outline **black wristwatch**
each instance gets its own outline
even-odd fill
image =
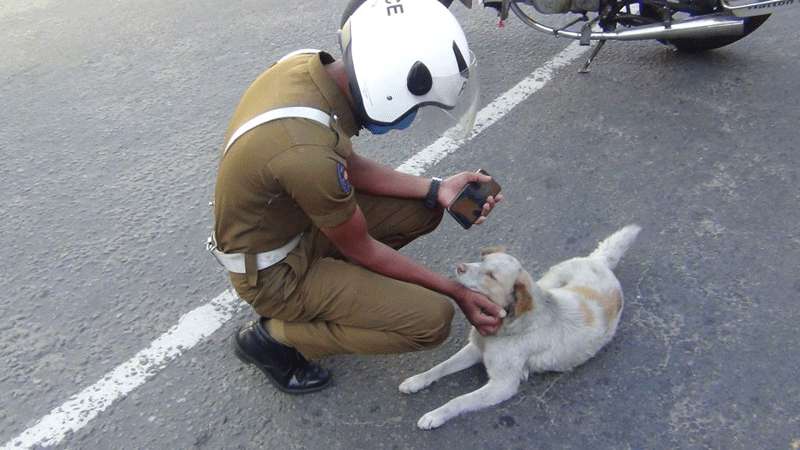
[[[442,179],[437,177],[433,177],[427,194],[424,200],[424,206],[430,209],[435,209],[438,205],[438,195],[439,189]]]

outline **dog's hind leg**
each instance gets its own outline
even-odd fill
[[[417,424],[420,429],[432,429],[440,426],[450,419],[460,414],[485,408],[502,402],[512,397],[517,391],[520,381],[519,377],[511,374],[507,374],[501,378],[492,378],[486,385],[475,391],[455,398],[433,411],[427,413],[420,418]]]
[[[470,367],[481,361],[481,353],[477,346],[470,342],[460,350],[448,359],[425,372],[413,376],[403,381],[399,386],[400,392],[407,393],[414,393],[426,387],[432,383],[443,377]]]

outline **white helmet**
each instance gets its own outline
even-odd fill
[[[470,51],[463,31],[454,16],[437,0],[366,0],[343,24],[339,37],[356,113],[366,127],[374,132],[374,128],[406,128],[421,106],[435,105],[445,112],[458,137],[465,137],[474,122],[479,93],[475,59]]]

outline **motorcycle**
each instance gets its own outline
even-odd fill
[[[496,8],[501,28],[512,11],[525,25],[553,36],[579,40],[581,45],[589,46],[593,40],[597,42],[580,72],[589,73],[589,67],[606,42],[616,40],[623,41],[655,39],[680,51],[695,53],[719,48],[737,41],[749,35],[766,21],[771,13],[800,4],[800,0],[482,0],[483,7]],[[544,17],[577,14],[561,25],[545,25]],[[365,0],[351,0],[347,6],[343,18],[347,17]],[[473,8],[472,0],[459,0],[468,8]],[[449,7],[454,0],[440,0],[445,6]]]

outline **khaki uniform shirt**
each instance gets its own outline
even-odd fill
[[[225,141],[245,122],[257,115],[276,108],[295,106],[313,107],[338,118],[331,129],[308,119],[294,118],[280,119],[259,126],[240,137],[231,147],[220,163],[215,192],[215,232],[218,248],[225,253],[258,253],[279,248],[312,225],[319,227],[335,227],[350,218],[356,207],[354,191],[347,180],[346,160],[352,151],[350,138],[357,132],[358,128],[347,99],[322,65],[334,61],[330,54],[320,53],[293,56],[274,65],[258,77],[243,95],[227,130]]]
[[[416,285],[396,280],[331,256],[334,249],[318,228],[337,226],[351,217],[356,207],[355,192],[346,179],[346,160],[351,153],[350,137],[358,130],[349,103],[324,68],[323,63],[332,60],[327,54],[294,56],[273,66],[259,77],[246,91],[229,126],[226,139],[240,126],[254,116],[279,107],[300,106],[312,107],[339,116],[334,130],[307,119],[287,118],[263,124],[246,133],[233,144],[220,163],[215,194],[215,232],[219,249],[225,252],[253,254],[278,248],[300,233],[305,232],[299,244],[282,262],[260,271],[254,271],[251,262],[246,274],[230,273],[230,279],[240,297],[249,303],[260,316],[270,318],[270,331],[279,340],[295,348],[309,359],[344,353],[378,354],[403,352],[438,345],[448,336],[454,309],[447,297]],[[427,209],[419,199],[390,198],[359,194],[358,202],[366,217],[370,234],[375,238],[398,248],[437,227],[443,211]]]

